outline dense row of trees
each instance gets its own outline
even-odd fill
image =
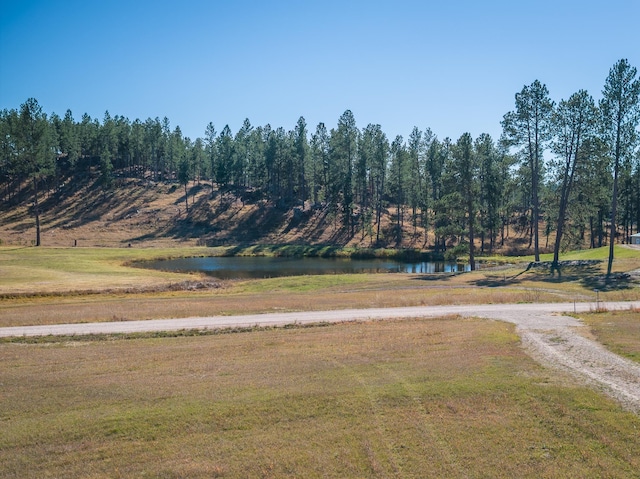
[[[476,247],[489,252],[504,240],[505,229],[511,225],[527,233],[537,260],[541,246],[540,224],[548,240],[555,231],[555,266],[562,245],[576,246],[588,240],[591,247],[614,243],[619,234],[625,242],[640,223],[640,156],[638,148],[638,126],[640,119],[640,82],[635,69],[622,59],[611,70],[598,105],[584,89],[555,105],[545,85],[536,80],[516,94],[515,109],[503,116],[503,137],[497,141],[484,133],[474,140],[467,132],[457,140],[440,139],[429,129],[414,128],[406,141],[401,135],[389,140],[378,124],[358,128],[352,112],[347,110],[330,131],[322,122],[311,132],[302,116],[291,131],[269,125],[254,127],[247,119],[235,135],[227,125],[219,133],[211,122],[200,139],[185,138],[178,126],[172,130],[168,119],[131,120],[106,113],[101,122],[85,114],[78,122],[68,110],[64,116],[46,115],[36,100],[30,98],[20,108],[0,111],[0,198],[6,206],[13,206],[25,188],[30,188],[39,245],[40,194],[44,190],[55,190],[65,181],[83,175],[96,175],[104,192],[114,187],[114,174],[180,183],[185,188],[185,206],[189,209],[188,187],[194,180],[235,193],[239,198],[258,197],[282,206],[323,206],[350,234],[380,242],[381,218],[384,209],[393,213],[395,240],[399,243],[406,228],[434,233],[434,248],[440,252],[455,245],[468,251],[473,266]]]

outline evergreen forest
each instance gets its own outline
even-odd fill
[[[407,137],[389,138],[378,123],[358,127],[354,114],[347,109],[332,128],[322,123],[311,127],[302,116],[292,128],[252,125],[248,118],[237,132],[208,123],[201,138],[188,138],[166,118],[130,119],[106,112],[101,120],[85,114],[78,120],[69,109],[63,116],[45,113],[36,99],[30,98],[17,108],[0,110],[0,208],[8,210],[27,201],[37,227],[36,245],[40,244],[41,203],[44,195],[72,190],[80,177],[92,176],[105,195],[121,186],[123,177],[178,184],[185,191],[185,209],[189,209],[188,187],[196,183],[210,189],[212,196],[221,190],[245,201],[262,201],[284,209],[323,209],[351,237],[369,238],[372,245],[400,244],[407,228],[431,233],[424,246],[437,252],[465,252],[473,265],[476,254],[493,252],[503,244],[506,230],[514,229],[529,237],[528,245],[538,261],[541,248],[553,250],[556,264],[561,250],[611,245],[611,262],[614,243],[628,243],[640,227],[640,83],[636,69],[623,59],[612,65],[598,101],[582,89],[565,99],[553,100],[546,86],[537,80],[516,93],[513,109],[504,114],[500,139],[484,133],[474,139],[468,132],[456,139],[438,137],[431,129],[414,127]],[[381,217],[385,211],[392,216],[392,228],[381,233]]]

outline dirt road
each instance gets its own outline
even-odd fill
[[[234,327],[267,326],[376,319],[420,317],[434,317],[448,315],[474,316],[514,323],[526,349],[531,356],[546,366],[558,368],[566,371],[617,399],[628,409],[640,414],[640,365],[611,353],[599,344],[584,337],[578,330],[585,326],[578,320],[560,313],[589,311],[597,308],[594,303],[552,303],[548,304],[512,304],[418,307],[279,313],[236,316],[199,317],[140,321],[112,322],[0,328],[0,337],[15,336],[69,335],[147,332],[189,329],[208,329]],[[627,303],[601,303],[600,307],[610,310],[619,309],[640,308],[640,302]]]

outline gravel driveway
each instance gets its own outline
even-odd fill
[[[504,312],[496,312],[490,315],[478,314],[481,316],[515,323],[524,348],[532,357],[545,366],[563,370],[597,388],[616,399],[627,409],[640,414],[640,364],[621,357],[611,352],[595,341],[589,339],[579,332],[586,326],[580,321],[567,315],[531,312],[524,314]],[[608,309],[620,309],[621,304],[617,304],[617,308],[607,304]],[[637,301],[634,307],[638,307]]]
[[[541,304],[518,304],[417,307],[278,313],[238,316],[199,317],[157,320],[72,324],[0,328],[0,337],[16,336],[68,335],[145,332],[190,329],[207,329],[233,327],[270,326],[297,323],[335,322],[372,319],[420,317],[433,317],[455,314],[480,317],[514,323],[528,353],[545,366],[561,369],[610,395],[622,403],[628,409],[640,414],[640,365],[610,352],[596,342],[588,339],[578,331],[585,326],[578,320],[560,313],[565,312],[581,312],[593,310],[596,305],[592,303],[547,303]],[[624,303],[601,303],[600,307],[610,310],[635,308],[640,310],[640,302]]]

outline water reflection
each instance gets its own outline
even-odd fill
[[[469,265],[458,263],[434,262],[404,262],[382,259],[367,259],[305,258],[251,257],[206,257],[204,258],[185,258],[144,262],[140,266],[160,270],[176,272],[202,272],[221,279],[261,278],[308,275],[373,273],[411,273],[416,274],[464,272],[470,270]]]

